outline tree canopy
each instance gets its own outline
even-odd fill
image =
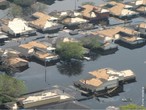
[[[96,37],[85,37],[87,38],[83,38],[81,39],[81,43],[82,43],[84,47],[86,47],[90,49],[96,49],[100,47],[101,46],[101,42],[100,44],[98,40]]]
[[[74,42],[62,42],[61,44],[60,42],[59,48],[58,46],[56,50],[57,52],[60,56],[61,58],[65,60],[69,60],[73,58],[78,59],[82,58],[84,53],[84,49],[80,43]]]
[[[10,11],[11,16],[15,17],[19,17],[22,16],[22,11],[23,11],[21,7],[20,6],[15,4],[11,4],[10,8],[11,6],[9,13]]]
[[[14,3],[22,6],[29,6],[33,4],[33,2],[34,4],[36,0],[13,0]]]
[[[26,88],[23,82],[23,81],[17,79],[9,76],[7,75],[1,74],[0,77],[0,103],[3,103],[11,101],[25,92]]]
[[[25,17],[28,16],[37,11],[44,11],[47,7],[48,6],[42,3],[36,2],[34,1],[36,0],[14,0],[12,4],[11,3],[9,12],[11,16],[16,17],[23,17],[21,16]]]

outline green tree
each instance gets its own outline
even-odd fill
[[[25,6],[30,6],[35,3],[36,0],[14,0],[13,2],[18,5]]]
[[[69,60],[73,58],[78,59],[82,58],[84,53],[84,49],[80,43],[74,42],[62,42],[61,44],[60,42],[59,48],[58,46],[56,50],[57,52],[63,60]]]
[[[31,8],[34,12],[38,11],[42,11],[41,12],[45,10],[47,7],[48,6],[42,3],[38,2],[36,3],[32,5],[31,4]]]
[[[13,4],[11,4],[10,8],[11,6],[9,13],[10,11],[10,15],[14,17],[18,17],[22,16],[22,12],[23,14],[22,10],[23,11],[21,7],[17,5]]]
[[[145,107],[134,104],[127,104],[129,105],[120,106],[120,110],[146,110],[146,108]]]
[[[17,79],[9,76],[7,75],[1,74],[0,77],[0,103],[4,103],[9,101],[16,100],[14,99],[18,97],[25,92],[26,88],[23,82],[23,81]]]
[[[84,47],[91,49],[96,49],[100,47],[101,45],[101,44],[98,39],[97,37],[85,37],[87,38],[83,38],[81,39],[81,43],[82,43]]]

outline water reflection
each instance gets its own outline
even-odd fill
[[[88,56],[89,57],[90,57],[92,61],[94,61],[98,59],[98,58],[102,55],[98,54],[98,52],[90,52]]]
[[[80,61],[72,61],[70,62],[62,62],[57,64],[58,71],[62,74],[65,75],[69,76],[69,77],[73,76],[80,75],[83,69],[83,63]]]
[[[50,5],[54,4],[56,0],[38,0],[38,1],[48,5]]]
[[[119,44],[119,45],[132,50],[138,48],[140,48],[146,45],[146,41],[142,43],[134,45],[125,44],[125,43],[119,41],[119,42],[116,43]]]

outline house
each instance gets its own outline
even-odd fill
[[[90,90],[91,94],[93,92],[97,92],[99,94],[103,93],[102,94],[102,95],[106,93],[104,92],[108,92],[105,90],[108,90],[112,88],[118,87],[119,85],[119,80],[118,82],[119,77],[117,76],[111,76],[108,74],[108,70],[106,69],[101,69],[94,71],[88,73],[90,74],[94,77],[92,78],[80,80],[77,82],[75,82],[75,86],[79,87],[84,90],[89,92]]]
[[[23,35],[32,35],[36,34],[36,33],[35,29],[32,28],[28,26],[28,22],[20,18],[15,18],[12,20],[2,20],[3,24],[1,29],[3,29],[1,30],[15,37],[19,37]],[[17,23],[17,27],[16,25]]]
[[[84,91],[86,91],[90,93],[97,93],[95,94],[99,96],[102,95],[109,93],[109,91],[107,91],[112,89],[110,88],[117,88],[126,81],[135,80],[135,75],[132,70],[117,71],[109,68],[101,68],[103,69],[99,69],[94,71],[89,72],[89,74],[93,77],[91,78],[80,80],[74,83],[75,86]]]
[[[134,11],[133,11],[126,7],[127,5],[121,3],[117,3],[116,5],[109,9],[111,15],[121,18],[130,18],[134,16],[138,15],[138,13]],[[129,5],[129,7],[130,7],[130,6]]]
[[[79,42],[77,39],[68,37],[59,37],[58,39],[57,37],[55,44],[54,42],[55,47],[59,47],[60,45],[60,43],[65,42]]]
[[[134,30],[129,28],[120,27],[116,27],[120,30],[118,34],[120,36],[119,41],[128,45],[129,46],[134,46],[134,47],[138,45],[145,44],[146,41],[144,40],[146,39],[140,38],[140,32]]]
[[[20,57],[20,53],[12,49],[6,49],[8,50],[1,49],[0,51],[0,55],[1,65],[3,69],[3,71],[7,71],[12,70],[9,72],[13,72],[22,71],[28,68],[29,66],[28,65],[28,61],[21,58]]]
[[[140,15],[146,15],[146,6],[139,6],[140,7],[136,8],[136,11],[140,13]]]
[[[102,41],[103,43],[108,42],[115,41],[113,40],[118,40],[119,39],[119,35],[118,34],[119,30],[117,28],[116,30],[116,26],[115,28],[107,28],[103,30],[98,30],[95,32],[90,33],[95,36],[101,36],[98,38],[102,39]],[[100,39],[100,41],[101,41],[101,40]]]
[[[90,22],[97,23],[101,23],[101,21],[107,21],[106,24],[108,22],[109,12],[107,9],[105,9],[95,6],[87,4],[88,5],[84,5],[80,7],[78,8],[80,8],[79,12],[81,12],[83,17],[84,18],[90,21]]]
[[[60,20],[61,20],[66,17],[81,17],[83,15],[81,13],[76,11],[67,10],[65,11],[54,11],[48,14],[59,19]]]
[[[75,29],[80,28],[80,25],[88,23],[88,20],[84,19],[80,17],[67,17],[63,19],[62,19],[61,23],[66,27],[70,29]]]
[[[29,26],[30,26],[37,29],[38,30],[42,32],[54,32],[58,31],[64,27],[62,25],[57,23],[58,18],[51,16],[41,12],[37,12],[32,15],[35,19],[35,20],[29,22]]]
[[[51,52],[44,51],[38,48],[35,48],[33,53],[33,57],[36,59],[37,59],[42,62],[46,65],[46,64],[50,62],[54,62],[58,61],[59,57],[59,56],[54,53],[49,53]],[[46,63],[44,63],[44,62],[45,62]]]
[[[136,0],[135,3],[136,6],[146,6],[146,0]]]
[[[31,57],[36,59],[42,62],[48,62],[55,61],[59,59],[59,56],[55,54],[55,50],[56,48],[50,46],[45,43],[34,41],[30,42],[29,43],[20,45],[19,47],[24,49],[27,50],[27,55],[28,53]]]
[[[18,107],[27,109],[36,108],[42,106],[48,105],[51,104],[58,104],[64,102],[70,101],[74,99],[74,97],[59,89],[54,89],[50,90],[45,90],[41,91],[28,94],[24,95],[17,99],[20,106]]]
[[[28,65],[28,61],[18,57],[13,57],[9,58],[5,58],[3,61],[3,66],[9,67],[6,69],[8,69],[12,68],[14,72],[15,71],[22,71],[28,68],[29,66]]]
[[[140,33],[140,32],[134,30],[129,28],[118,26],[111,28],[97,31],[92,33],[94,35],[98,35],[106,37],[104,38],[108,37],[112,39],[112,41],[121,41],[132,46],[134,45],[141,44],[145,43],[145,40],[144,39],[139,37]]]
[[[102,45],[99,47],[100,52],[101,51],[113,50],[117,50],[118,48],[118,47],[114,42],[114,40],[110,37],[106,37],[108,36],[101,35],[95,32],[92,32],[89,36],[89,37],[93,37],[97,38],[98,42]]]
[[[105,9],[109,10],[110,14],[111,15],[116,17],[125,19],[126,18],[127,19],[128,17],[128,19],[137,15],[138,15],[138,13],[134,11],[132,11],[132,8],[134,8],[130,5],[118,2],[116,2],[112,1],[114,2],[109,2],[106,4],[102,6],[100,6],[104,9]]]
[[[13,49],[7,48],[9,49],[0,49],[0,55],[1,59],[5,58],[14,57],[19,57],[20,56],[20,52],[17,51]]]
[[[82,19],[82,14],[80,12],[67,10],[67,11],[58,12],[54,12],[50,13],[51,15],[58,18],[59,19],[59,23],[63,24],[64,26],[68,28],[73,29],[79,28],[79,24],[80,25],[87,23],[88,23],[88,20],[87,20],[83,18]]]
[[[137,31],[139,31],[141,36],[141,37],[145,37],[146,33],[146,23],[144,22],[141,23],[136,26]]]

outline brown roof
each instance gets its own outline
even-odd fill
[[[140,28],[144,28],[145,29],[146,27],[146,23],[141,23],[137,26]]]
[[[14,65],[20,62],[27,62],[25,63],[29,62],[21,58],[10,58],[6,61],[8,61],[9,65]]]
[[[39,18],[35,20],[30,22],[32,24],[41,28],[43,28],[48,20],[53,16],[50,16],[44,13],[40,12],[37,12],[32,15],[36,17]]]
[[[108,80],[109,76],[109,74],[107,74],[107,69],[98,69],[100,70],[96,70],[88,73],[94,76],[99,79],[103,79]]]
[[[98,7],[92,5],[86,4],[88,5],[84,5],[81,7],[85,9],[82,11],[83,16],[87,17],[91,17],[91,11],[92,13],[94,9],[96,12],[100,10]]]
[[[146,4],[146,0],[142,0],[143,2],[141,3],[145,5]]]
[[[119,30],[119,32],[124,32],[131,35],[138,34],[139,32],[129,28],[117,26],[117,27],[114,28],[117,30]]]
[[[85,80],[80,80],[80,82],[83,82],[81,83],[86,84],[97,87],[100,86],[103,82],[100,80],[96,78],[91,78],[93,79]]]
[[[55,56],[53,54],[45,53],[36,52],[35,54],[36,54],[38,58],[45,59],[46,57]]]
[[[141,6],[135,10],[137,10],[137,11],[141,12],[145,12],[146,11],[146,7],[145,6]]]
[[[36,47],[40,48],[47,49],[48,46],[40,42],[34,41],[30,42],[29,43],[20,45],[20,47],[27,49],[32,49],[30,48]]]
[[[138,32],[134,30],[124,27],[117,26],[117,27],[112,28],[98,31],[91,33],[94,35],[98,35],[96,34],[101,35],[113,38],[114,36],[115,35],[119,33],[119,32],[123,32],[128,34],[133,35],[137,33],[138,35]]]
[[[111,38],[115,36],[114,35],[118,33],[120,31],[115,29],[116,28],[109,28],[111,29],[107,29],[98,31],[91,33],[94,35],[101,35],[111,37]]]
[[[65,18],[63,21],[66,23],[71,23],[71,18]]]
[[[52,17],[44,13],[40,12],[36,12],[32,14],[34,15],[32,16],[38,17],[36,18],[49,19]]]
[[[39,19],[29,22],[32,23],[30,24],[37,26],[41,28],[43,28],[48,20],[46,19],[41,19],[43,18]]]
[[[110,13],[114,15],[118,15],[116,16],[121,15],[121,13],[125,6],[125,4],[119,3],[116,4],[116,5],[109,9]]]

